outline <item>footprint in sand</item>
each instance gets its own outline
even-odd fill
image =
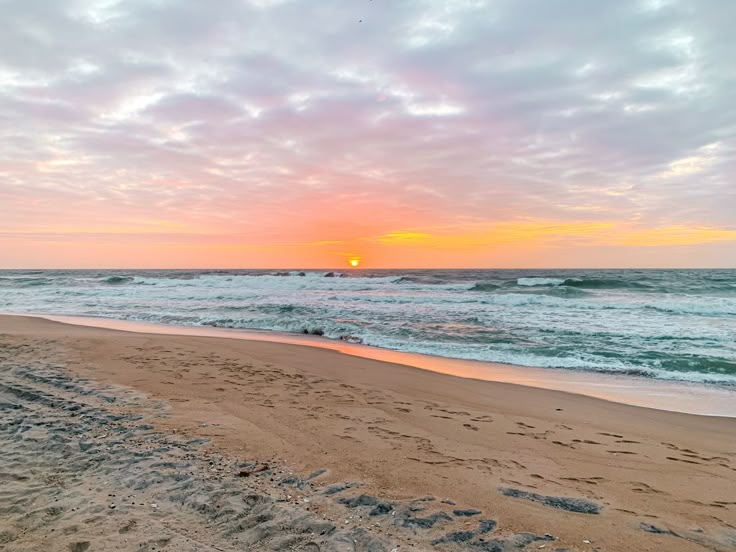
[[[131,520],[118,530],[120,534],[124,534],[135,530],[137,526],[137,524],[136,520]]]
[[[645,483],[633,481],[629,483],[635,486],[631,487],[633,492],[647,494],[660,494],[667,495],[668,493],[657,489]]]
[[[668,460],[675,461],[691,464],[700,465],[703,463],[692,460],[680,458],[672,457],[669,456],[665,458]]]
[[[606,478],[598,477],[579,478],[573,477],[562,477],[561,479],[566,481],[570,481],[580,483],[584,483],[590,485],[597,485],[601,482],[607,481],[604,479]]]

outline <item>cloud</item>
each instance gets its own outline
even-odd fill
[[[145,231],[147,220],[175,220],[191,235],[212,230],[252,241],[269,235],[291,244],[363,238],[395,243],[403,228],[458,226],[458,235],[472,236],[479,225],[514,225],[527,220],[550,220],[558,233],[577,223],[627,225],[638,244],[647,228],[711,228],[730,233],[736,226],[736,103],[735,40],[730,26],[736,15],[736,3],[718,0],[695,6],[683,0],[593,3],[581,0],[496,0],[321,2],[265,1],[125,0],[5,0],[0,6],[4,29],[0,39],[0,231],[65,231],[82,218],[103,232],[105,226]],[[666,230],[655,243],[671,244]]]
[[[691,245],[721,242],[736,242],[736,230],[702,227],[669,226],[644,230],[631,230],[616,237],[613,243],[626,245],[643,246],[682,245]]]
[[[486,250],[510,244],[529,246],[560,247],[572,243],[582,245],[618,245],[642,247],[692,245],[721,242],[736,242],[736,230],[708,227],[671,226],[640,228],[615,222],[591,221],[564,222],[556,221],[522,221],[513,223],[473,225],[470,229],[445,228],[427,229],[423,231],[395,231],[373,238],[379,243],[396,246],[409,245],[437,249],[457,250],[462,249]]]
[[[477,224],[462,228],[443,227],[423,232],[402,231],[390,233],[376,238],[380,242],[392,245],[409,244],[432,248],[456,250],[461,249],[487,249],[510,244],[543,245],[558,243],[572,237],[594,238],[601,233],[611,230],[615,227],[614,223],[581,221],[565,223],[550,221],[521,221],[513,223]]]

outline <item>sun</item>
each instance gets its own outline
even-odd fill
[[[353,267],[355,268],[359,266],[360,262],[360,259],[356,258],[353,258],[349,260],[349,264]]]

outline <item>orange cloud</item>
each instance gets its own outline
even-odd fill
[[[679,225],[624,232],[614,238],[611,243],[616,245],[633,246],[657,246],[690,245],[719,242],[736,241],[736,230],[722,229],[706,227],[696,227]]]
[[[467,227],[441,227],[423,232],[413,231],[401,231],[391,232],[375,238],[379,243],[395,246],[408,245],[441,249],[484,249],[502,245],[517,244],[537,245],[557,241],[565,237],[578,236],[595,236],[614,228],[614,222],[583,222],[567,223],[522,221],[490,224],[474,224]]]
[[[701,226],[674,225],[645,228],[614,221],[584,221],[568,222],[531,220],[508,222],[427,226],[402,229],[380,233],[369,227],[349,227],[343,234],[345,239],[318,239],[339,235],[339,225],[316,228],[301,240],[289,240],[287,235],[261,235],[250,233],[204,233],[163,220],[153,220],[134,231],[126,227],[77,227],[55,232],[0,233],[0,248],[13,264],[27,267],[68,265],[94,267],[121,266],[120,259],[136,259],[135,266],[316,268],[346,266],[351,259],[359,259],[363,267],[432,267],[567,266],[650,265],[655,258],[662,265],[678,264],[681,254],[671,246],[694,246],[713,243],[736,244],[736,230]]]
[[[576,242],[590,245],[649,246],[692,245],[717,242],[736,241],[736,230],[707,227],[678,225],[639,229],[615,222],[589,222],[583,221],[571,223],[549,222],[524,222],[472,225],[466,229],[459,227],[438,227],[437,229],[421,231],[395,231],[376,237],[374,241],[391,246],[409,246],[442,249],[480,249],[512,244],[525,245],[551,245],[566,241],[570,238],[581,238]]]

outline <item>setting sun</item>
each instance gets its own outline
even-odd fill
[[[354,258],[349,260],[349,264],[353,267],[358,267],[360,263],[360,260],[356,258]]]

